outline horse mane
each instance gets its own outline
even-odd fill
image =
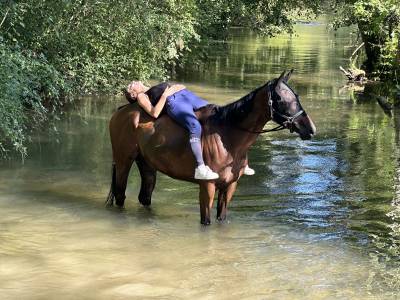
[[[254,104],[254,98],[257,93],[269,83],[269,82],[264,85],[259,87],[243,97],[236,101],[222,106],[216,106],[214,109],[214,114],[210,118],[210,119],[219,123],[231,124],[235,124],[239,123],[250,113],[253,108]]]

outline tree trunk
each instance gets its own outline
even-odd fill
[[[367,58],[363,63],[363,67],[368,74],[378,71],[378,65],[379,59],[381,55],[381,50],[380,45],[384,44],[381,37],[371,34],[367,34],[365,29],[363,25],[359,23],[358,26],[364,45]]]

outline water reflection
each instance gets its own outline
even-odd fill
[[[129,182],[126,209],[105,209],[103,205],[110,183],[111,154],[107,122],[113,110],[126,100],[119,98],[81,98],[57,125],[58,132],[38,132],[33,140],[30,156],[23,166],[18,160],[2,163],[0,171],[0,293],[4,299],[49,299],[56,298],[125,299],[259,299],[394,298],[398,295],[399,223],[398,201],[399,181],[398,129],[373,101],[354,101],[346,92],[338,93],[344,80],[337,70],[351,50],[345,47],[352,39],[348,32],[328,33],[324,26],[298,26],[298,36],[266,39],[242,30],[234,30],[229,42],[216,48],[209,62],[203,69],[193,70],[188,69],[177,77],[201,96],[213,102],[223,103],[239,97],[287,68],[295,67],[296,71],[291,84],[300,95],[302,104],[318,126],[318,135],[313,141],[301,141],[287,131],[261,136],[250,152],[250,164],[257,172],[255,176],[242,178],[232,204],[227,225],[215,224],[208,228],[200,227],[196,186],[175,181],[159,174],[153,207],[149,210],[140,206],[136,200],[139,184],[137,171],[133,169]]]

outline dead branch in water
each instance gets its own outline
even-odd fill
[[[356,82],[360,82],[367,81],[366,74],[364,70],[358,69],[349,69],[345,70],[341,65],[340,67],[339,67],[340,69],[348,79],[350,81]]]

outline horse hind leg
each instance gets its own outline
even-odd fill
[[[106,201],[106,205],[111,206],[113,205],[114,199],[116,205],[120,207],[124,206],[125,199],[126,197],[125,193],[129,174],[133,162],[136,158],[137,154],[135,152],[134,155],[127,155],[122,159],[117,159],[113,162],[112,173],[112,179],[110,191]]]
[[[114,200],[115,200],[116,178],[116,169],[114,161],[112,164],[112,180],[109,193],[106,200],[105,204],[108,206],[113,206]]]
[[[149,165],[148,164],[140,154],[136,159],[136,163],[138,167],[140,173],[141,179],[141,188],[139,194],[138,199],[141,204],[145,206],[150,206],[151,204],[151,199],[152,195],[156,182],[156,170]]]

